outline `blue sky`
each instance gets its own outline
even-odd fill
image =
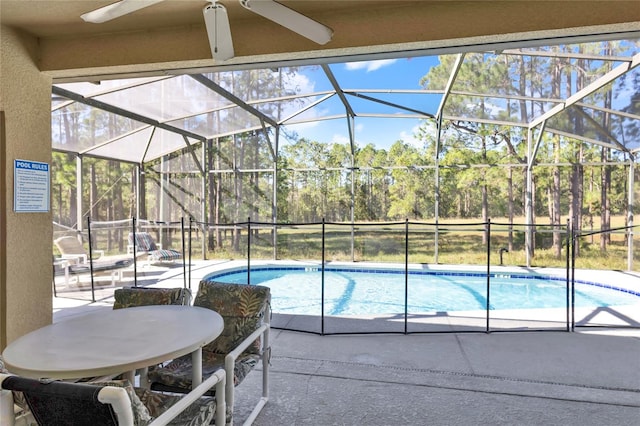
[[[431,67],[438,64],[438,57],[422,57],[407,59],[394,59],[336,64],[330,65],[330,69],[343,89],[371,89],[414,90],[422,89],[419,82]],[[402,139],[406,142],[421,145],[414,137],[415,130],[420,124],[421,120],[404,118],[381,118],[355,117],[355,133],[357,145],[362,146],[372,142],[376,147],[388,149],[395,141]],[[290,127],[301,136],[323,142],[334,142],[345,143],[349,141],[346,119],[323,121]],[[405,105],[417,110],[432,113],[437,109],[440,97],[435,95],[393,94],[365,93],[365,95],[390,102]],[[302,79],[299,84],[306,86],[304,90],[316,91],[333,90],[331,84],[319,67],[302,69]],[[366,100],[347,96],[356,113],[397,113],[402,111]],[[319,105],[308,115],[324,116],[345,113],[339,98],[335,97]]]

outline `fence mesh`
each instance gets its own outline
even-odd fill
[[[192,267],[203,258],[216,258],[197,267],[203,271],[213,271],[218,258],[235,259],[246,266],[234,282],[261,284],[270,276],[279,282],[272,287],[274,327],[321,334],[378,333],[487,332],[525,330],[566,330],[578,327],[639,327],[640,279],[631,273],[593,268],[593,256],[585,256],[605,239],[613,252],[620,251],[610,242],[625,239],[626,249],[633,253],[628,243],[633,228],[577,234],[567,226],[527,225],[490,222],[437,224],[420,222],[275,224],[250,221],[224,225],[185,220],[174,222],[129,219],[109,222],[87,222],[86,229],[79,231],[58,226],[54,232],[56,238],[69,237],[80,242],[88,257],[91,252],[95,262],[92,270],[79,254],[74,258],[54,252],[54,288],[59,296],[70,292],[83,299],[109,299],[116,287],[124,285],[153,285],[159,280],[145,267],[157,263],[146,249],[132,250],[132,235],[148,235],[158,250],[172,252],[177,258],[159,262],[164,269],[184,278],[184,286],[192,286],[208,272],[192,276]],[[128,262],[117,268],[99,268],[105,261],[119,260]],[[534,248],[527,254],[526,243],[530,237],[534,242]]]

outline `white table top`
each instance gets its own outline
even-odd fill
[[[32,378],[71,379],[116,374],[152,365],[190,353],[217,338],[223,330],[223,318],[214,311],[199,307],[162,305],[137,307],[113,310],[103,310],[46,326],[18,338],[5,348],[2,354],[7,368],[12,373]]]

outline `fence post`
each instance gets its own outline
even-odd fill
[[[408,276],[409,240],[409,222],[407,217],[405,220],[405,280],[404,315],[404,334],[406,335],[408,332]]]
[[[355,262],[355,225],[352,216],[351,225],[351,262]],[[353,212],[353,208],[352,206],[352,210]]]
[[[571,331],[575,331],[575,262],[576,252],[575,248],[577,236],[573,222],[571,222]]]
[[[627,222],[626,224],[628,228],[627,241],[627,270],[632,272],[633,268],[634,253],[633,252],[633,232],[634,212],[633,208],[634,204],[635,174],[634,170],[635,166],[635,158],[631,156],[629,163],[628,188],[627,206],[628,204]]]
[[[91,221],[90,216],[87,216],[87,227],[89,247],[89,260],[90,270],[91,286],[92,302],[96,302],[95,297],[94,281],[93,264],[92,245],[91,226]],[[78,281],[80,279],[78,276]]]
[[[571,220],[567,219],[566,232],[566,331],[569,332],[570,330],[570,272],[571,268],[570,264],[571,256],[570,250],[571,246],[570,242],[572,237],[571,234],[570,221]]]
[[[247,224],[247,284],[251,284],[250,277],[250,268],[251,246],[251,222],[250,217],[248,217]]]
[[[273,250],[272,257],[273,255],[273,260],[277,260],[278,258],[277,254],[278,250],[278,240],[277,242],[278,227],[277,223],[274,219],[272,230],[272,238]]]
[[[182,251],[183,273],[183,285],[185,289],[187,286],[186,263],[186,259],[185,240],[184,216],[183,215],[181,218],[181,231],[182,247]]]
[[[324,335],[324,330],[325,320],[324,315],[325,309],[325,259],[326,261],[325,252],[325,219],[323,216],[322,221],[322,229],[321,252],[321,260],[322,258],[321,267],[321,335]]]
[[[189,266],[188,271],[188,286],[191,290],[191,281],[192,261],[191,263],[192,257],[192,233],[193,219],[190,215],[189,219],[188,240],[188,262]],[[208,239],[208,237],[203,231],[203,237]],[[203,246],[203,250],[207,248],[206,242]]]
[[[486,249],[487,259],[486,287],[486,333],[490,333],[490,314],[489,316],[490,308],[490,258],[491,249],[490,251],[491,242],[491,222],[490,217],[486,224],[487,245]]]
[[[137,256],[136,249],[137,251],[136,236],[136,218],[132,216],[132,238],[133,238],[132,242],[133,242],[132,246],[134,261],[134,287],[137,287]]]

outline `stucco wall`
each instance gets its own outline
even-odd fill
[[[4,154],[1,166],[5,184],[1,194],[5,208],[0,211],[0,258],[0,265],[3,269],[0,275],[0,349],[23,334],[52,322],[52,213],[13,213],[13,163],[16,158],[51,163],[51,138],[50,121],[51,79],[39,71],[36,65],[37,40],[2,25],[0,29],[0,111],[4,111]]]

